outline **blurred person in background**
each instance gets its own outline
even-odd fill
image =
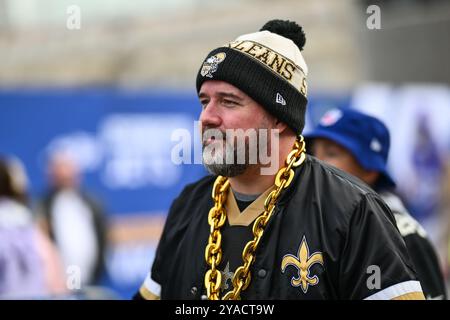
[[[334,109],[327,112],[321,119],[318,125],[309,133],[304,136],[309,143],[311,154],[319,159],[328,163],[359,178],[370,186],[381,195],[394,214],[397,226],[406,244],[427,299],[446,299],[447,295],[445,284],[440,265],[436,252],[428,238],[425,230],[409,213],[398,196],[393,193],[395,183],[388,173],[386,167],[390,144],[390,137],[388,129],[380,120],[357,111],[348,109]]]
[[[26,174],[18,160],[8,160],[0,156],[0,298],[12,299],[43,298],[48,298],[54,295],[66,293],[63,269],[58,253],[50,240],[38,227],[33,220],[33,216],[27,204],[26,179]]]
[[[442,225],[443,229],[442,236],[439,242],[440,249],[443,254],[444,271],[444,275],[446,279],[448,289],[450,286],[450,160],[448,158],[446,167],[445,176],[442,189],[441,198],[440,219],[441,217]]]
[[[97,200],[80,186],[80,174],[75,160],[66,152],[58,151],[51,155],[48,164],[48,176],[50,185],[49,189],[39,204],[40,224],[54,241],[60,252],[65,268],[75,267],[80,271],[81,285],[98,285],[104,270],[104,257],[106,245],[106,223],[103,208]]]

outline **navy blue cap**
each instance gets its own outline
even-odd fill
[[[387,171],[386,165],[390,146],[390,134],[383,122],[376,118],[351,109],[332,109],[326,113],[321,119],[318,125],[310,132],[304,135],[305,139],[322,138],[328,139],[342,146],[351,152],[361,166],[367,170],[373,170],[379,172],[381,175],[376,184],[377,188],[388,188],[395,187],[395,183]]]

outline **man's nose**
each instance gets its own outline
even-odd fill
[[[217,107],[214,102],[210,101],[203,109],[200,115],[200,116],[199,120],[203,128],[204,127],[209,127],[216,128],[220,126],[222,121],[217,109]]]

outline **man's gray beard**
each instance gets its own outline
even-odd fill
[[[222,161],[218,163],[211,163],[211,161],[205,161],[205,155],[204,151],[205,147],[203,144],[203,150],[202,154],[203,160],[203,164],[208,171],[210,173],[214,175],[219,175],[227,177],[233,177],[238,176],[244,173],[249,166],[248,161],[242,164],[237,163],[237,155],[240,150],[233,148],[233,152],[234,154],[233,159],[235,160],[233,164],[226,163],[225,155],[221,155]],[[248,155],[248,145],[249,144],[245,143],[246,153],[246,158]],[[228,150],[227,148],[224,149]]]
[[[219,175],[227,177],[233,177],[238,176],[244,173],[248,166],[248,164],[204,164],[205,167],[208,171],[209,172],[214,175]]]

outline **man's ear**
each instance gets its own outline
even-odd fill
[[[280,134],[284,132],[288,127],[287,124],[277,119],[275,119],[275,126],[274,128],[279,130],[279,132]]]

